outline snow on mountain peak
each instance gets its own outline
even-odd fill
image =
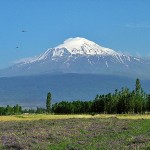
[[[92,43],[92,42],[84,38],[77,37],[75,38],[70,38],[65,40],[63,44],[61,44],[54,48],[65,48],[71,52],[72,52],[73,49],[81,49],[82,46],[84,46],[84,44],[88,43]]]
[[[124,55],[122,54],[117,52],[111,49],[107,48],[105,48],[91,41],[84,38],[78,37],[74,38],[70,38],[64,41],[64,43],[57,46],[53,48],[48,49],[48,50],[39,56],[34,57],[32,58],[22,59],[17,62],[20,63],[26,64],[30,63],[33,63],[38,61],[45,60],[49,58],[53,58],[52,59],[56,57],[56,58],[61,57],[65,55],[71,56],[72,55],[81,55],[85,56],[89,55],[93,56],[94,55],[108,56],[119,57]]]
[[[70,38],[64,41],[64,43],[59,45],[56,47],[55,48],[55,52],[57,56],[57,50],[59,53],[59,50],[64,48],[66,49],[72,54],[89,55],[118,55],[120,54],[111,49],[102,47],[95,43],[91,41],[84,38],[78,37],[74,38]]]
[[[55,73],[82,73],[105,74],[124,75],[135,76],[139,75],[143,76],[148,77],[148,75],[142,73],[146,71],[150,72],[149,68],[150,62],[146,60],[116,52],[114,50],[107,48],[105,48],[95,43],[84,38],[77,37],[75,38],[71,38],[64,41],[64,43],[53,48],[50,48],[42,54],[38,56],[30,58],[24,59],[22,59],[19,61],[9,69],[4,72],[4,74],[8,75],[13,73],[16,75],[27,75]]]

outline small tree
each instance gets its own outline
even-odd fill
[[[47,113],[50,113],[51,111],[51,95],[50,91],[47,95],[46,105],[46,109]]]
[[[137,77],[136,82],[136,83],[135,87],[136,85],[135,90],[137,96],[138,94],[138,97],[141,93],[141,84],[139,79]]]
[[[15,107],[14,105],[14,112],[15,114],[19,114],[19,105],[17,103]]]

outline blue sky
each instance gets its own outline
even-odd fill
[[[61,43],[66,39],[72,37],[83,37],[93,41],[102,46],[107,47],[133,55],[139,55],[145,57],[150,57],[150,10],[149,8],[150,4],[150,0],[12,0],[0,0],[0,68],[6,67],[10,65],[15,61],[22,58],[29,57],[41,54],[49,48],[56,46]],[[23,30],[27,30],[27,32],[20,32]],[[15,48],[18,46],[20,48]]]

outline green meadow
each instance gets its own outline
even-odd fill
[[[141,149],[148,150],[150,149],[150,116],[148,115],[94,115],[95,116],[89,115],[48,115],[44,114],[40,115],[30,114],[23,114],[25,115],[3,116],[0,117],[0,137],[1,149],[7,149],[18,150],[22,149],[27,150],[37,149],[42,150],[106,150],[114,150],[128,150],[132,149],[137,150]]]

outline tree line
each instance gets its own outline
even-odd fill
[[[17,115],[27,113],[31,114],[32,113],[39,114],[46,113],[50,113],[51,111],[51,94],[50,91],[47,95],[46,104],[46,108],[42,108],[38,107],[35,109],[30,108],[32,109],[22,109],[22,107],[17,104],[15,106],[11,106],[7,105],[6,107],[0,107],[0,116],[5,115]]]
[[[35,113],[33,114],[38,114],[47,113],[47,110],[44,108],[37,107],[36,109],[31,108],[29,109],[22,109],[22,107],[17,104],[18,105],[12,106],[7,105],[6,107],[0,107],[0,116],[12,115],[27,114],[27,113],[31,114]]]
[[[11,106],[7,105],[6,107],[0,107],[0,115],[10,115],[19,114],[23,113],[22,107],[17,104],[15,106]]]
[[[150,112],[150,95],[146,94],[143,90],[139,79],[136,79],[135,89],[132,91],[131,91],[127,88],[123,88],[119,91],[116,89],[114,93],[110,93],[101,95],[96,95],[95,99],[92,101],[72,101],[74,102],[63,101],[52,105],[52,112],[56,113],[57,114],[71,114],[90,113],[97,113],[114,114],[118,114],[135,113],[139,113],[141,114],[146,112]]]
[[[28,113],[35,113],[39,114],[44,113],[65,114],[96,114],[100,113],[109,114],[117,114],[138,113],[142,114],[146,112],[150,112],[150,94],[146,94],[143,89],[142,90],[141,84],[139,79],[136,79],[135,89],[131,91],[127,88],[122,88],[120,91],[116,89],[114,93],[110,93],[101,95],[96,95],[95,99],[91,101],[76,101],[70,102],[66,101],[62,101],[58,103],[51,105],[52,97],[50,92],[47,94],[46,103],[45,102],[46,108],[43,108],[37,107],[37,109],[22,109],[22,107],[17,104],[18,105],[12,106],[12,107],[8,105],[5,107],[0,107],[0,115],[10,115]]]

